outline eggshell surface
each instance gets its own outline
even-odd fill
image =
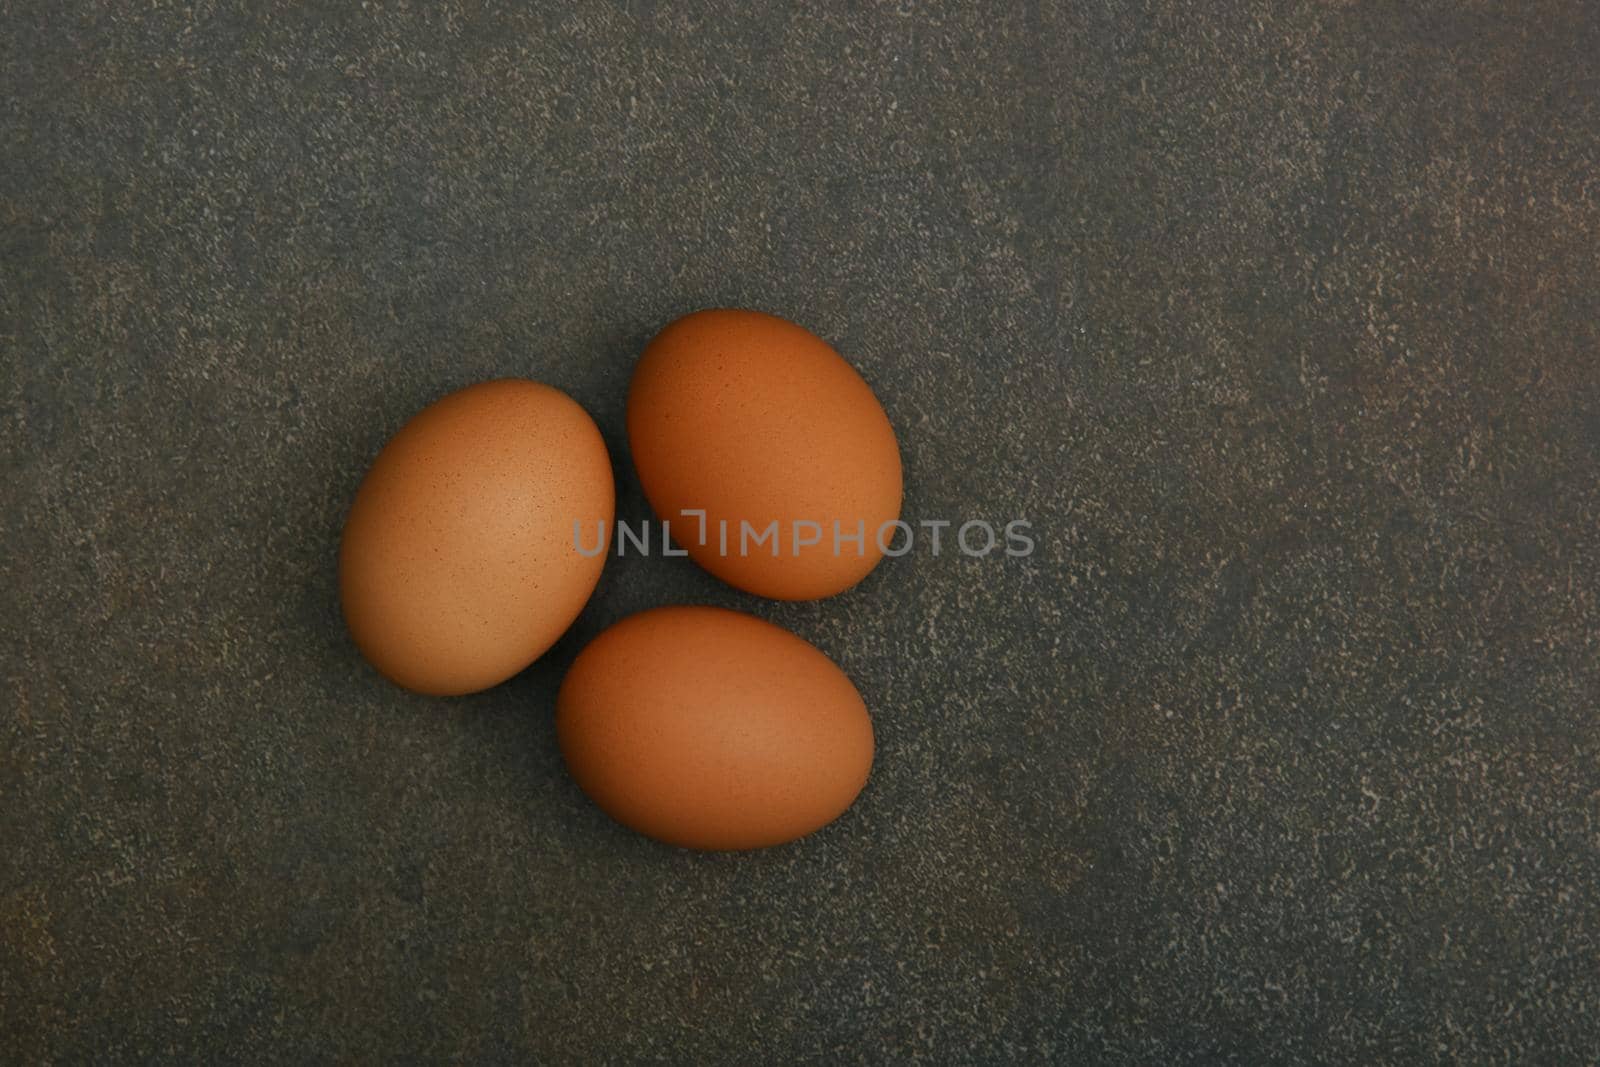
[[[663,842],[698,849],[752,849],[786,842],[820,829],[845,811],[863,788],[872,765],[874,734],[865,704],[849,678],[820,650],[788,631],[749,615],[719,608],[673,606],[644,611],[611,626],[579,653],[557,695],[557,734],[567,765],[578,784],[603,810],[622,824]]]
[[[614,486],[608,454],[595,423],[574,400],[553,387],[526,380],[504,379],[470,386],[444,397],[412,418],[382,449],[358,489],[343,531],[339,564],[341,601],[345,620],[358,648],[381,673],[404,687],[432,695],[458,695],[494,686],[520,671],[544,652],[573,622],[594,589],[604,562],[614,514]],[[583,543],[593,554],[580,553],[573,523],[582,523]]]
[[[630,447],[644,492],[658,516],[672,525],[673,537],[698,564],[728,583],[758,595],[787,600],[813,599],[837,594],[860,581],[884,556],[879,538],[885,524],[898,518],[902,499],[902,469],[894,430],[866,381],[826,342],[794,323],[758,311],[715,309],[696,312],[670,323],[646,347],[636,367],[628,396],[627,424]],[[763,540],[775,521],[775,538]],[[892,526],[881,543],[892,543]]]

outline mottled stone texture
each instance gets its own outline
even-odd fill
[[[0,0],[0,1037],[7,1060],[444,1058],[568,1062],[1376,1062],[1589,1060],[1600,1040],[1600,8],[1581,2],[839,5],[404,4],[36,3]],[[671,316],[706,305],[751,305],[795,318],[834,342],[875,386],[902,438],[909,518],[1031,518],[1039,551],[1012,561],[913,552],[826,604],[776,605],[734,593],[681,559],[614,560],[577,628],[542,662],[498,690],[451,702],[397,692],[359,660],[337,615],[334,549],[363,467],[407,415],[451,388],[493,375],[530,375],[569,390],[597,417],[616,459],[622,516],[647,514],[624,447],[624,386],[641,343]],[[554,686],[582,643],[623,613],[675,600],[735,605],[795,628],[848,669],[873,709],[881,747],[871,784],[846,818],[805,843],[744,857],[672,851],[615,827],[565,778],[550,727]]]

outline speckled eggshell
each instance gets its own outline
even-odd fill
[[[833,596],[862,580],[882,558],[878,535],[884,524],[898,518],[902,499],[902,469],[894,430],[869,385],[830,345],[798,325],[758,311],[717,309],[696,312],[670,323],[646,346],[632,377],[627,409],[629,444],[644,492],[658,516],[671,524],[674,539],[705,569],[738,588],[770,598],[801,600]],[[779,549],[740,540],[744,521],[757,536],[778,521]],[[795,549],[795,522],[819,525],[820,542]],[[703,544],[699,518],[684,515],[685,509],[706,511]],[[863,532],[861,545],[844,538]],[[834,522],[842,536],[835,552]],[[729,533],[725,552],[722,537],[723,521]],[[819,532],[802,527],[802,540]]]
[[[567,766],[582,789],[607,813],[626,826],[666,843],[699,849],[750,849],[788,842],[825,826],[848,808],[865,785],[872,763],[875,738],[867,709],[849,678],[823,653],[797,635],[752,616],[720,608],[676,606],[653,609],[628,617],[602,633],[576,658],[557,696],[557,733]]]
[[[597,583],[607,553],[581,554],[574,537],[574,520],[584,523],[585,547],[594,550],[602,523],[608,546],[614,511],[614,485],[608,453],[596,425],[577,403],[557,389],[528,380],[508,379],[477,384],[450,394],[413,417],[382,449],[359,488],[344,528],[339,565],[343,614],[358,648],[379,671],[401,686],[427,694],[458,695],[491,687],[514,675],[540,656],[575,620]]]

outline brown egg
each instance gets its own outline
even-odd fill
[[[859,582],[878,562],[893,538],[902,498],[902,466],[892,426],[869,385],[829,345],[800,326],[758,311],[705,309],[674,321],[649,342],[632,376],[627,411],[629,443],[644,492],[658,516],[670,524],[674,539],[704,568],[734,586],[763,596],[791,600],[829,597]],[[705,511],[704,520],[687,512]]]
[[[604,811],[625,825],[664,842],[699,849],[749,849],[787,842],[821,828],[847,809],[865,784],[873,759],[873,730],[865,705],[847,676],[817,648],[790,632],[749,615],[713,607],[662,607],[633,615],[606,630],[579,654],[558,692],[556,724],[561,748],[575,780]]]
[[[607,546],[614,513],[614,486],[608,454],[596,425],[575,401],[552,387],[525,380],[507,379],[478,384],[450,394],[412,418],[381,450],[357,492],[344,529],[340,553],[340,588],[345,621],[360,650],[378,670],[401,686],[432,695],[459,695],[496,685],[517,673],[543,653],[574,621],[596,585],[607,553],[595,550],[601,524]],[[582,524],[588,556],[579,551],[573,523]]]

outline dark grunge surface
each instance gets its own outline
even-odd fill
[[[1600,176],[1600,15],[1583,2],[887,5],[407,4],[0,3],[0,1036],[7,1061],[442,1059],[569,1062],[1577,1062],[1600,1048]],[[830,603],[784,606],[743,597],[681,560],[613,560],[586,615],[549,657],[509,684],[463,701],[424,700],[384,684],[355,654],[337,616],[334,558],[343,513],[367,462],[408,415],[454,386],[508,373],[546,380],[576,395],[608,435],[625,519],[646,516],[623,441],[624,386],[641,343],[670,317],[704,305],[751,305],[797,319],[833,342],[875,386],[901,437],[911,518],[1031,519],[1040,549],[1025,562],[912,553]],[[845,666],[873,709],[880,747],[873,780],[849,815],[809,841],[753,856],[699,855],[663,848],[610,824],[564,776],[550,727],[553,687],[583,642],[622,614],[667,601],[735,605],[794,628]]]

